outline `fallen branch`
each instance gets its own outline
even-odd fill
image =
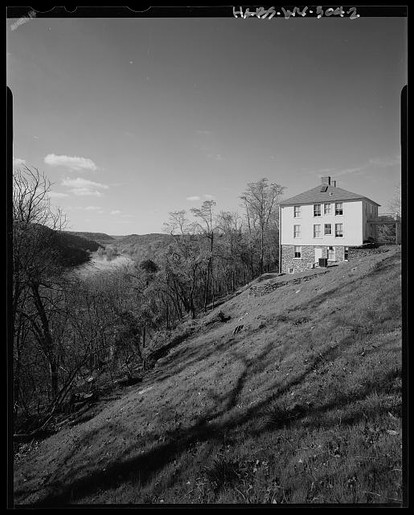
[[[78,419],[88,411],[90,407],[89,403],[85,405],[75,414],[73,414],[67,417],[63,420],[56,424],[56,428],[60,428],[59,429],[67,423],[71,424],[75,423]]]
[[[45,438],[57,432],[53,430],[37,429],[29,433],[23,434],[14,434],[12,439],[16,442],[20,443],[24,443],[35,440],[36,439]]]
[[[16,442],[22,441],[24,442],[36,438],[43,438],[55,432],[54,430],[46,430],[46,427],[52,419],[58,407],[61,405],[68,394],[71,386],[75,379],[77,374],[85,362],[88,356],[84,355],[69,377],[52,403],[50,411],[46,416],[43,423],[39,427],[28,433],[22,434],[14,434],[13,437]]]

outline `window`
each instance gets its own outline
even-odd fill
[[[331,225],[332,224],[325,224],[324,227],[324,235],[330,235],[332,234]]]
[[[300,206],[294,206],[294,217],[300,217]]]
[[[321,216],[321,204],[314,204],[314,216]]]
[[[335,215],[343,215],[343,203],[341,202],[337,202],[335,205]]]
[[[328,247],[328,252],[327,257],[328,255],[328,260],[333,261],[335,261],[335,251],[334,247],[330,247],[332,246]]]
[[[294,258],[301,258],[301,247],[299,246],[295,246],[294,249]]]
[[[296,238],[300,237],[300,225],[294,225],[294,238]]]
[[[330,215],[331,213],[331,204],[329,203],[325,203],[324,206],[324,214],[326,215]]]
[[[343,225],[342,223],[340,224],[335,224],[335,237],[343,237]]]
[[[345,247],[344,250],[344,260],[348,261],[349,253],[349,247]]]
[[[321,225],[319,224],[315,224],[313,227],[313,236],[314,238],[318,238],[321,237]]]

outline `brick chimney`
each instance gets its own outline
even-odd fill
[[[321,180],[321,184],[324,185],[330,185],[331,183],[331,177],[329,176],[325,177],[322,177]]]

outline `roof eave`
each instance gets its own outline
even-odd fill
[[[295,201],[293,197],[292,202],[288,199],[279,203],[281,207],[287,206],[300,205],[312,205],[316,203],[321,203],[328,202],[330,199],[323,200],[305,201]],[[357,201],[366,200],[380,207],[381,205],[374,201],[366,197],[360,197],[356,198],[351,198],[353,199],[345,198],[341,198],[331,199],[331,203],[332,202],[341,202],[341,201],[345,202],[350,202]]]

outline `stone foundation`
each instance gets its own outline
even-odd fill
[[[281,271],[283,273],[291,273],[302,272],[313,268],[319,266],[319,264],[315,262],[315,248],[318,248],[322,249],[322,258],[328,258],[328,246],[318,245],[301,245],[301,258],[294,258],[294,250],[295,246],[291,245],[281,245],[281,260],[282,264]],[[335,253],[335,261],[328,260],[328,264],[344,261],[345,257],[345,246],[333,246]]]
[[[356,247],[350,247],[349,250],[349,260],[351,260],[369,256],[386,252],[390,251],[389,250],[389,248],[385,247],[370,248]]]

